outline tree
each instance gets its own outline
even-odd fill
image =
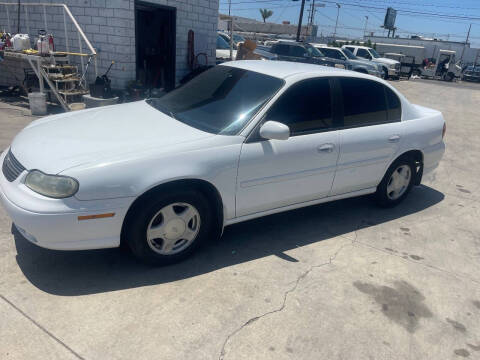
[[[267,18],[271,17],[273,15],[273,11],[266,9],[259,9],[260,12],[264,22],[265,23]]]

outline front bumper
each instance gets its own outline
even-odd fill
[[[391,76],[399,76],[400,71],[399,70],[399,69],[392,68],[388,68],[388,75]]]
[[[480,80],[480,76],[478,75],[464,74],[463,76],[463,80],[470,81],[474,81],[479,82]]]
[[[15,181],[9,182],[0,170],[0,202],[12,220],[15,226],[26,239],[42,247],[59,250],[81,250],[114,247],[119,246],[121,230],[124,218],[129,207],[133,200],[132,198],[81,201],[73,197],[65,199],[51,199],[35,193],[25,186],[23,182],[27,172],[22,173]],[[95,215],[102,213],[115,213],[114,217],[86,220],[79,220],[79,216]],[[6,152],[0,156],[0,165],[2,162]]]

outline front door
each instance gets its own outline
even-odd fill
[[[329,80],[325,78],[317,78],[303,81],[294,85],[285,91],[269,110],[263,119],[281,122],[290,127],[291,137],[287,140],[267,140],[259,137],[257,129],[242,147],[237,180],[236,216],[243,216],[325,197],[330,194],[339,153],[339,132],[335,130],[335,124]]]

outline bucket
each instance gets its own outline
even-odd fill
[[[38,92],[33,92],[28,94],[29,102],[31,113],[33,115],[46,115],[47,113],[46,94]]]

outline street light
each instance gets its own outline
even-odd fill
[[[338,3],[336,3],[337,7],[337,14],[335,27],[333,36],[335,41],[336,38],[337,26],[338,24],[339,12],[341,5]]]

